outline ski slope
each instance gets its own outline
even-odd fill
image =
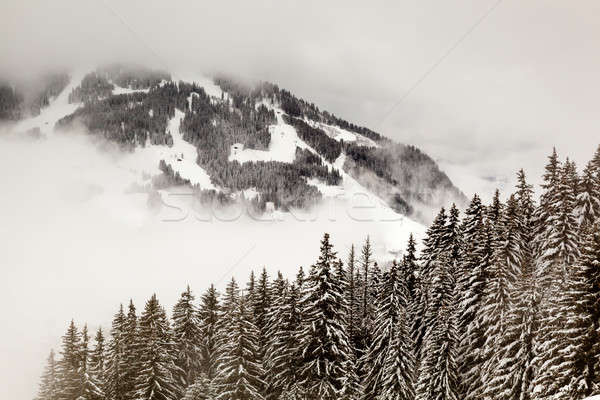
[[[228,158],[229,161],[237,161],[241,163],[263,161],[277,161],[291,163],[295,160],[296,147],[305,148],[309,147],[298,137],[295,129],[290,125],[286,124],[283,119],[283,111],[279,109],[274,109],[277,120],[276,124],[269,126],[269,130],[271,137],[268,150],[242,149],[236,149],[240,144],[235,144],[231,147],[230,154]]]
[[[330,218],[348,218],[369,223],[382,224],[384,233],[383,238],[383,246],[388,254],[395,254],[402,251],[408,240],[408,236],[412,233],[418,238],[423,236],[426,228],[421,224],[391,209],[384,200],[375,195],[363,186],[343,170],[346,155],[342,153],[338,159],[333,163],[324,160],[315,149],[299,138],[294,127],[285,123],[283,117],[284,113],[281,109],[265,104],[274,110],[277,118],[277,123],[270,126],[271,140],[268,150],[240,149],[239,144],[232,146],[228,161],[248,162],[267,161],[294,162],[296,147],[306,149],[319,156],[324,164],[330,171],[334,168],[338,170],[342,177],[342,183],[338,186],[328,185],[316,178],[307,179],[308,184],[316,187],[321,193],[330,207],[336,208]],[[325,125],[331,134],[335,131],[339,140],[352,136],[357,141],[366,142],[371,140],[334,126]]]
[[[112,92],[113,95],[127,94],[138,93],[147,93],[149,92],[149,88],[145,89],[135,89],[122,87],[117,85],[112,82],[111,82],[114,86],[114,88]]]
[[[179,173],[181,177],[190,181],[192,185],[198,185],[201,189],[214,190],[218,189],[212,182],[207,172],[195,162],[198,154],[195,146],[184,140],[183,135],[180,131],[180,123],[185,114],[180,110],[176,108],[174,117],[170,119],[167,128],[173,139],[173,146],[169,147],[164,145],[153,145],[147,142],[146,146],[137,148],[130,154],[125,155],[119,162],[120,165],[142,177],[146,177],[145,181],[147,181],[154,175],[161,174],[158,166],[160,161],[164,160],[166,164],[171,166],[174,171]]]
[[[304,121],[313,127],[318,128],[322,130],[330,137],[337,141],[352,142],[356,143],[358,145],[370,147],[378,147],[377,143],[371,139],[364,136],[358,133],[349,131],[338,126],[333,125],[329,125],[321,122],[318,122],[305,118]]]
[[[42,108],[39,115],[34,117],[28,118],[22,120],[14,126],[13,130],[18,133],[24,132],[34,128],[39,128],[41,133],[47,136],[51,136],[54,132],[54,127],[57,121],[66,116],[74,112],[81,104],[79,103],[69,104],[68,98],[73,89],[78,86],[87,72],[87,70],[83,70],[72,74],[69,84],[63,90],[47,107]]]
[[[342,154],[333,164],[321,158],[323,162],[329,169],[336,168],[342,176],[342,182],[339,186],[328,185],[316,178],[307,179],[307,183],[317,188],[322,194],[326,202],[337,207],[335,218],[354,219],[384,226],[382,244],[386,251],[392,253],[400,251],[408,239],[409,232],[419,237],[425,233],[425,227],[407,217],[397,213],[388,206],[384,200],[376,196],[342,170],[346,155]],[[116,161],[117,167],[130,173],[129,179],[142,185],[149,184],[152,177],[161,173],[158,167],[161,159],[183,178],[203,189],[222,190],[214,184],[206,171],[196,163],[198,151],[192,144],[185,141],[180,130],[180,122],[184,115],[184,111],[176,109],[175,116],[168,122],[168,129],[173,139],[173,146],[169,146],[148,144],[129,153],[120,154]],[[268,150],[261,150],[234,148],[230,150],[229,161],[237,161],[241,163],[261,161],[277,161],[291,163],[295,160],[296,147],[306,149],[317,155],[317,151],[300,139],[294,127],[285,123],[282,110],[271,104],[264,104],[275,111],[277,122],[269,127],[271,138]],[[69,84],[57,98],[36,117],[23,120],[16,125],[15,132],[22,132],[39,126],[41,132],[47,136],[52,136],[55,122],[74,111],[82,104],[68,104],[68,95],[81,81],[86,71],[74,74]],[[216,102],[230,97],[207,78],[197,75],[181,75],[174,75],[174,79],[198,83]],[[362,136],[338,127],[310,121],[336,140],[352,141],[362,144],[377,144]],[[116,87],[112,94],[130,93],[144,91],[120,87]],[[254,189],[249,189],[243,192],[247,199],[254,198],[260,194]],[[190,107],[194,94],[190,94],[187,106]]]

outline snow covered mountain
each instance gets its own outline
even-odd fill
[[[373,131],[350,123],[327,112],[270,83],[248,85],[222,76],[212,80],[200,75],[173,74],[134,66],[112,65],[72,75],[66,80],[63,72],[40,81],[25,97],[17,85],[4,84],[0,90],[0,116],[11,123],[10,130],[15,134],[51,139],[61,132],[84,131],[92,137],[120,149],[114,164],[128,177],[127,192],[147,198],[146,202],[162,215],[171,214],[174,208],[218,207],[234,215],[241,206],[252,215],[282,216],[290,214],[306,216],[311,210],[329,204],[337,204],[337,214],[370,221],[404,221],[394,234],[398,243],[393,247],[399,250],[409,232],[421,233],[438,208],[453,203],[464,204],[464,196],[430,158],[415,147],[395,143]],[[187,193],[184,200],[172,196],[174,190]],[[44,99],[26,102],[26,98]]]

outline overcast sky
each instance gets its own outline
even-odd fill
[[[112,59],[136,60],[175,70],[226,71],[254,79],[272,81],[352,121],[372,127],[401,142],[418,145],[437,159],[467,195],[474,190],[489,191],[495,184],[475,178],[512,178],[515,169],[524,166],[536,180],[541,166],[555,143],[561,155],[569,155],[581,163],[588,159],[598,142],[600,75],[600,3],[594,0],[573,2],[493,0],[362,2],[309,1],[301,2],[269,1],[250,2],[69,0],[57,2],[10,0],[1,3],[0,48],[3,73],[21,74],[57,64],[92,64]]]
[[[516,168],[526,167],[535,183],[553,145],[583,165],[599,144],[600,100],[600,3],[596,0],[570,2],[549,0],[491,0],[355,2],[347,1],[259,1],[234,3],[225,1],[5,0],[0,3],[0,75],[24,77],[51,67],[76,67],[111,61],[135,61],[175,71],[224,71],[251,79],[271,81],[349,120],[375,129],[398,141],[419,146],[434,157],[468,196],[476,189],[487,199],[496,185],[510,185]],[[169,307],[187,282],[199,290],[246,251],[244,238],[227,259],[212,254],[209,263],[196,260],[215,246],[196,243],[197,238],[182,227],[175,235],[153,225],[142,229],[121,220],[137,216],[131,205],[98,209],[96,205],[65,209],[61,190],[81,178],[68,174],[98,158],[82,149],[31,147],[0,142],[1,182],[8,187],[0,200],[4,212],[0,238],[5,247],[0,265],[12,271],[3,278],[0,301],[10,308],[8,315],[16,323],[4,327],[0,352],[12,362],[0,361],[0,391],[7,398],[28,399],[33,391],[47,349],[57,340],[69,318],[106,324],[119,303],[133,295],[139,306],[156,289]],[[310,262],[312,254],[292,246],[276,255],[272,268]],[[237,273],[244,277],[249,267],[258,265],[268,251],[270,238],[252,256]],[[145,280],[136,281],[137,271],[120,268],[125,254],[127,262],[147,269]],[[99,182],[114,181],[118,175],[109,169]],[[109,277],[125,273],[126,281],[118,286]],[[40,164],[18,165],[24,159],[39,160]],[[12,360],[23,359],[23,369],[14,368]],[[351,238],[337,239],[343,250]],[[62,154],[70,154],[69,163],[63,164]],[[114,223],[111,211],[121,210]],[[227,231],[214,236],[225,241]],[[57,175],[66,179],[63,183],[53,181]],[[97,165],[111,165],[104,158]],[[112,290],[94,292],[99,286]],[[316,237],[319,225],[309,234]]]

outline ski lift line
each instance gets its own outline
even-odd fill
[[[380,130],[383,124],[391,114],[416,88],[420,86],[420,84],[450,56],[470,34],[474,32],[477,27],[488,18],[491,14],[500,4],[504,0],[498,0],[488,9],[452,44],[431,66],[424,71],[421,75],[398,100],[391,107],[384,115],[378,125],[377,130]]]

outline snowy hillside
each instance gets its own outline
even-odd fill
[[[371,224],[374,230],[386,232],[380,241],[384,254],[395,254],[404,246],[410,232],[422,236],[428,216],[419,211],[426,207],[431,215],[442,205],[464,201],[460,193],[428,157],[405,146],[395,145],[369,129],[357,126],[316,108],[275,85],[261,84],[251,89],[224,78],[212,80],[197,73],[176,73],[171,75],[165,72],[113,65],[74,74],[62,92],[35,116],[22,119],[11,128],[17,134],[34,133],[50,141],[59,132],[85,132],[114,144],[121,149],[113,160],[114,166],[123,172],[126,184],[122,191],[148,197],[148,203],[159,207],[159,216],[173,211],[166,203],[170,192],[184,190],[193,201],[185,200],[185,208],[195,207],[231,209],[236,206],[249,209],[248,213],[280,218],[288,214],[315,214],[315,210],[336,209],[330,219],[357,220]],[[381,230],[376,223],[394,220]],[[438,195],[422,197],[425,189]]]
[[[302,215],[301,218],[314,219],[315,214],[327,209],[327,218],[332,221],[347,220],[369,225],[371,229],[380,232],[379,248],[380,254],[395,254],[403,248],[410,232],[420,237],[424,232],[424,226],[393,210],[384,199],[371,192],[344,170],[346,156],[343,150],[333,163],[322,158],[319,151],[300,138],[295,127],[287,123],[284,117],[290,118],[277,102],[263,100],[259,102],[274,113],[274,121],[266,127],[269,135],[268,149],[247,148],[241,142],[230,145],[226,161],[249,165],[259,162],[276,162],[294,167],[298,164],[297,155],[298,149],[307,151],[315,157],[324,169],[322,173],[340,175],[339,183],[333,184],[318,175],[301,177],[301,182],[319,193],[321,205],[313,211],[292,205],[283,209],[267,210],[266,218],[276,219],[280,222],[293,215]],[[192,185],[196,191],[220,193],[234,200],[242,195],[246,201],[259,201],[264,192],[253,184],[238,190],[219,184],[198,161],[206,149],[190,142],[182,128],[182,121],[191,114],[200,112],[196,109],[203,89],[211,104],[233,104],[233,96],[223,90],[209,79],[196,74],[187,78],[199,84],[186,96],[184,105],[175,107],[173,114],[166,119],[164,143],[153,143],[148,134],[144,142],[121,152],[113,160],[114,166],[124,174],[117,187],[103,189],[93,197],[94,204],[102,204],[102,198],[111,195],[104,200],[112,203],[119,194],[130,193],[132,183],[146,191],[154,186],[155,179],[164,175],[159,165],[162,161],[179,181],[173,182],[174,188],[160,186],[157,190],[164,203],[179,201],[167,198],[180,183]],[[19,121],[11,130],[18,135],[39,128],[39,132],[49,144],[62,142],[62,135],[57,136],[55,128],[60,120],[85,109],[86,103],[69,101],[71,93],[82,84],[86,71],[74,74],[65,89],[42,110],[40,115]],[[337,126],[305,119],[310,125],[319,128],[335,141],[351,142],[371,147],[378,146],[375,141],[360,134]],[[116,84],[118,77],[107,82],[113,87],[107,96],[147,96],[152,93],[152,87],[140,87],[138,82]],[[157,218],[172,216],[172,208],[163,206]],[[149,119],[156,118],[159,106],[146,110]],[[185,83],[186,74],[179,74],[176,78]],[[185,201],[178,206],[191,207],[189,201]],[[167,82],[163,78],[157,86],[164,87]],[[386,222],[384,230],[377,226],[379,222]],[[141,192],[135,197],[146,196]],[[91,179],[85,176],[77,179]],[[94,185],[104,185],[96,181]],[[212,125],[217,123],[213,118]]]

